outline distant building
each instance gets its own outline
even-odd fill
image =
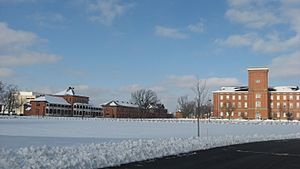
[[[160,104],[154,106],[150,105],[147,110],[141,110],[138,105],[129,102],[117,101],[110,101],[110,102],[102,104],[103,109],[104,117],[115,118],[169,118],[173,116],[167,113],[167,109],[165,109],[164,105]]]
[[[22,91],[18,93],[17,100],[19,104],[19,105],[20,106],[15,109],[15,113],[18,115],[24,115],[25,108],[27,108],[27,104],[28,104],[37,97],[43,95],[40,93],[34,92],[30,92]]]
[[[248,68],[248,86],[223,87],[219,90],[213,92],[213,117],[218,118],[231,118],[235,119],[239,118],[250,119],[300,119],[300,90],[298,86],[282,86],[268,87],[268,73],[269,69],[263,67],[261,68]]]
[[[63,116],[74,117],[72,116],[79,117],[98,117],[102,116],[102,108],[93,106],[94,105],[89,104],[89,97],[85,96],[76,95],[74,91],[74,88],[70,87],[69,88],[61,92],[51,95],[46,95],[38,97],[30,102],[30,107],[25,108],[26,112],[25,115],[44,116]]]

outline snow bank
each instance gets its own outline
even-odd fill
[[[300,138],[300,133],[295,134],[279,135],[252,135],[230,136],[206,137],[199,138],[195,137],[187,138],[176,138],[154,139],[147,139],[127,140],[117,143],[112,142],[108,143],[83,145],[66,147],[55,147],[45,146],[21,148],[16,150],[1,148],[0,151],[0,168],[10,169],[11,168],[29,168],[33,169],[40,168],[76,168],[80,169],[109,167],[131,162],[138,161],[183,153],[198,150],[200,150],[229,145],[261,141],[284,139]]]

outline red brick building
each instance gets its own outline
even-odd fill
[[[151,106],[146,110],[140,110],[139,106],[135,104],[129,102],[117,101],[110,101],[110,102],[102,104],[103,109],[104,117],[115,118],[167,118],[171,117],[171,115],[167,113],[167,109],[161,104],[159,104],[155,106]]]
[[[298,86],[282,86],[268,87],[268,74],[269,68],[248,68],[248,86],[223,87],[219,90],[213,92],[213,117],[220,118],[231,118],[235,119],[239,118],[250,119],[300,119],[300,91]]]
[[[57,93],[53,95],[44,95],[39,97],[35,99],[30,102],[30,107],[26,108],[25,115],[42,116],[58,116],[91,117],[98,117],[104,115],[102,114],[102,110],[100,107],[96,107],[90,104],[89,103],[89,97],[85,96],[76,95],[74,91],[74,88],[69,87],[69,88],[61,92]]]

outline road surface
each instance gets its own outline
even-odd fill
[[[272,141],[252,143],[230,146],[217,148],[206,150],[197,151],[189,153],[161,158],[139,162],[132,163],[126,164],[116,167],[111,167],[114,169],[169,169],[167,168],[176,169],[244,169],[300,169],[300,139],[290,140]]]

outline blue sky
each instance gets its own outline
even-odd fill
[[[62,90],[69,86],[74,86],[79,93],[90,96],[93,103],[98,104],[112,99],[123,100],[130,100],[130,92],[143,88],[151,89],[157,92],[161,100],[171,111],[176,111],[177,97],[188,94],[193,98],[191,89],[197,78],[206,82],[210,89],[214,90],[222,86],[239,85],[247,85],[247,67],[254,66],[266,66],[270,68],[270,85],[300,85],[300,18],[300,0],[230,0],[226,1],[194,0],[157,0],[145,1],[129,0],[125,1],[117,0],[0,0],[0,79],[7,83],[17,84],[21,90],[25,90],[52,93]]]

